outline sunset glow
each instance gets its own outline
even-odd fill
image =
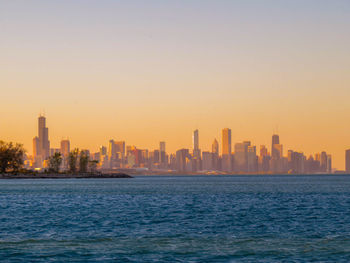
[[[350,1],[134,1],[104,1],[1,1],[0,6],[0,88],[1,92],[0,115],[0,140],[21,142],[31,155],[33,138],[37,133],[37,117],[44,112],[50,132],[51,147],[59,147],[62,138],[69,138],[72,146],[97,151],[101,145],[107,145],[110,139],[126,141],[126,145],[135,145],[140,148],[157,149],[161,140],[167,142],[167,151],[172,153],[181,148],[192,148],[192,132],[197,128],[200,132],[199,148],[210,151],[213,140],[217,139],[221,150],[221,130],[227,127],[232,130],[232,146],[238,142],[249,140],[256,146],[267,145],[270,151],[272,133],[279,133],[285,152],[292,149],[304,152],[305,156],[324,151],[332,154],[333,168],[345,169],[345,150],[350,148],[350,123],[348,119],[350,111]]]

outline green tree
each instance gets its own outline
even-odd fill
[[[54,171],[52,172],[58,173],[61,165],[62,163],[62,157],[61,153],[55,153],[54,155],[49,158],[49,167],[50,171]]]
[[[79,164],[80,172],[85,173],[87,172],[88,165],[89,161],[89,155],[87,151],[85,150],[84,150],[80,152]]]
[[[97,164],[100,162],[97,160],[93,160],[89,161],[89,169],[91,173],[92,173],[96,172],[97,168]]]
[[[0,142],[0,171],[1,173],[5,173],[10,171],[16,173],[17,173],[19,169],[23,166],[24,158],[25,151],[22,144],[17,144],[19,143],[13,144],[12,142],[8,143],[1,141]]]
[[[71,173],[75,173],[77,169],[77,163],[79,155],[79,149],[75,148],[77,149],[75,149],[69,153],[68,160],[69,166],[69,170]]]

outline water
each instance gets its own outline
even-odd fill
[[[306,262],[312,261],[335,262],[350,262],[350,176],[201,176],[151,177],[125,179],[0,180],[0,261],[5,262],[153,262]]]

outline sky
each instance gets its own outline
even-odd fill
[[[52,147],[59,147],[60,139],[69,137],[72,146],[96,151],[100,145],[107,145],[108,139],[125,140],[126,144],[151,149],[159,148],[159,141],[167,141],[167,152],[191,147],[192,131],[199,128],[201,150],[209,150],[215,137],[221,142],[221,128],[232,128],[232,143],[249,140],[258,147],[265,143],[270,149],[272,133],[278,132],[285,153],[290,149],[303,152],[307,155],[322,151],[332,154],[334,167],[344,169],[344,150],[350,147],[350,1],[299,0],[271,1],[234,0],[139,1],[85,0],[35,1],[1,0],[0,7],[0,140],[22,142],[28,151],[32,153],[32,139],[37,133],[37,118],[40,112],[45,112]]]

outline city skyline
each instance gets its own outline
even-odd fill
[[[1,1],[0,6],[1,27],[0,46],[2,53],[0,67],[1,73],[0,136],[3,140],[23,142],[28,151],[32,152],[32,142],[36,126],[33,121],[40,108],[46,111],[51,127],[50,140],[53,145],[58,145],[62,137],[69,137],[76,147],[96,149],[100,144],[113,138],[129,141],[142,148],[157,148],[160,140],[166,141],[168,150],[173,152],[179,147],[190,148],[192,130],[200,129],[201,150],[209,150],[215,137],[221,146],[221,127],[232,128],[232,142],[250,140],[253,144],[271,146],[270,136],[277,127],[285,149],[294,148],[308,154],[325,150],[332,153],[334,166],[345,170],[344,152],[350,145],[350,124],[347,120],[350,109],[349,99],[350,95],[349,53],[350,1],[265,1],[197,1],[161,2],[152,0],[144,2],[102,0],[97,3],[87,1],[83,6],[77,1],[30,1]]]
[[[38,122],[36,126],[37,134],[31,141],[29,146],[20,141],[17,141],[24,144],[28,156],[34,156],[36,151],[40,152],[44,151],[42,159],[47,158],[51,153],[57,149],[66,149],[62,151],[66,156],[68,151],[75,148],[88,150],[92,152],[99,151],[102,146],[106,147],[106,152],[111,152],[111,142],[115,143],[116,147],[119,149],[124,148],[124,153],[127,145],[136,147],[139,149],[147,149],[147,151],[157,150],[166,148],[166,153],[176,153],[177,150],[181,148],[190,150],[194,155],[199,156],[204,152],[214,152],[214,144],[217,143],[217,149],[219,153],[219,157],[225,155],[223,151],[224,139],[224,134],[228,132],[230,139],[230,147],[232,156],[235,152],[237,147],[244,147],[248,151],[250,147],[254,147],[254,151],[257,155],[261,154],[261,147],[265,148],[266,152],[271,153],[271,157],[276,155],[276,145],[278,153],[280,151],[285,158],[289,150],[292,149],[304,154],[306,157],[313,156],[314,158],[315,153],[330,152],[326,148],[319,151],[305,152],[293,146],[286,146],[278,143],[279,141],[279,135],[272,133],[272,144],[269,148],[269,143],[265,144],[253,141],[248,138],[237,140],[233,139],[232,129],[228,128],[222,128],[217,137],[211,137],[213,141],[207,141],[199,140],[199,130],[201,134],[202,132],[199,128],[192,130],[192,138],[188,135],[189,143],[186,145],[172,145],[170,148],[167,141],[160,139],[153,143],[153,147],[146,144],[141,144],[141,146],[129,140],[116,136],[105,140],[98,144],[93,145],[93,147],[86,147],[92,143],[77,145],[73,139],[73,144],[70,136],[62,136],[59,138],[54,138],[52,143],[48,132],[47,121],[44,113],[40,113],[38,116]],[[342,155],[338,157],[344,165],[344,167],[334,166],[335,160],[333,152],[332,155],[332,164],[333,170],[346,170],[346,158],[344,158],[344,151],[347,151],[350,147],[346,147],[344,146]],[[245,142],[249,143],[245,146],[239,146],[240,143],[244,144]],[[45,150],[36,150],[37,148],[41,149],[43,146]],[[7,141],[14,141],[10,137]],[[231,170],[232,166],[226,170]],[[273,132],[277,130],[275,128]],[[41,141],[47,141],[46,143]]]
[[[228,262],[350,262],[348,247],[350,233],[350,0],[48,0],[0,0],[0,189],[1,225],[0,260],[19,262]]]
[[[325,151],[308,155],[296,149],[288,149],[283,152],[283,145],[278,134],[272,135],[270,152],[266,145],[260,145],[259,153],[257,146],[249,140],[241,142],[234,142],[232,147],[231,129],[227,128],[222,128],[222,151],[219,155],[220,147],[216,138],[212,141],[211,151],[202,150],[199,138],[200,130],[194,129],[192,137],[192,148],[179,148],[174,152],[166,152],[166,141],[159,141],[159,147],[154,149],[142,148],[134,144],[120,140],[110,139],[107,145],[101,144],[97,152],[85,147],[80,148],[81,151],[86,151],[91,160],[97,160],[99,169],[130,168],[146,168],[150,171],[167,171],[189,172],[212,171],[230,173],[271,173],[276,174],[287,173],[332,173],[335,171],[342,171],[333,166],[333,156]],[[25,166],[32,169],[37,168],[43,168],[47,167],[49,158],[56,153],[62,153],[63,161],[62,169],[68,169],[68,157],[69,153],[73,148],[69,139],[62,139],[59,147],[50,147],[49,133],[49,129],[46,125],[46,117],[40,114],[38,118],[38,127],[37,131],[38,135],[33,138],[33,150],[32,155],[27,151]],[[350,150],[346,150],[345,157],[346,166],[345,171],[349,173],[350,161]]]

